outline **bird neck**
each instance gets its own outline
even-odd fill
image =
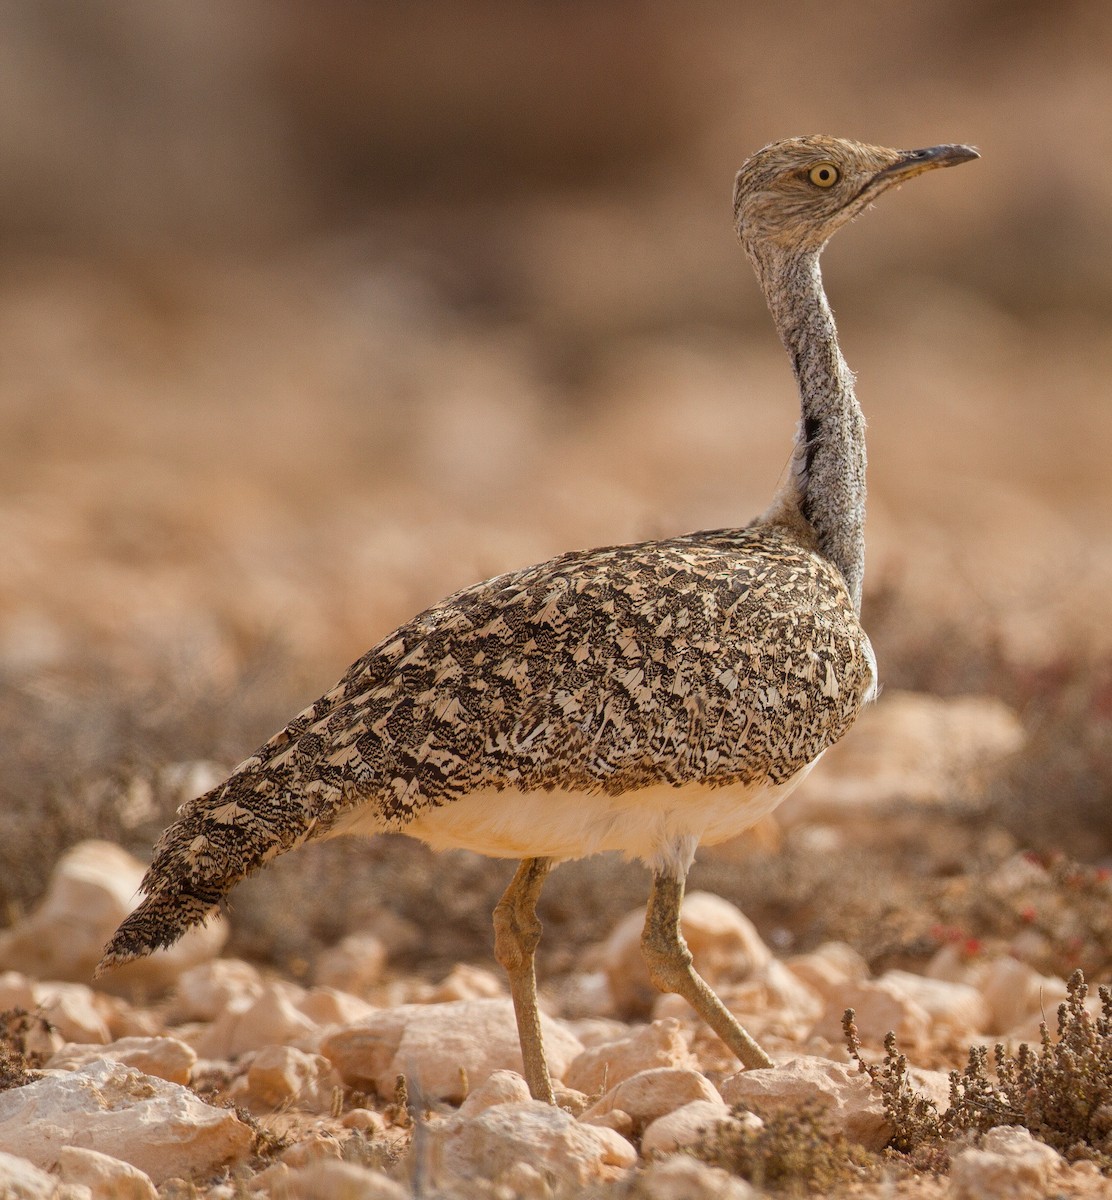
[[[840,352],[834,320],[822,284],[818,251],[788,252],[773,246],[748,247],[780,336],[792,362],[800,394],[801,414],[789,474],[770,513],[796,510],[814,530],[820,551],[840,569],[856,609],[860,611],[864,563],[864,532],[866,485],[865,421],[854,392],[853,376]]]

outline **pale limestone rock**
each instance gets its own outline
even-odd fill
[[[121,997],[98,991],[94,993],[94,1001],[109,1030],[111,1042],[127,1037],[143,1037],[160,1036],[165,1032],[166,1024],[164,1013],[155,1009],[134,1007]]]
[[[590,1105],[591,1099],[582,1092],[557,1083],[553,1085],[555,1104],[569,1112],[574,1116],[579,1117]]]
[[[186,970],[178,977],[170,1002],[167,1017],[170,1024],[200,1021],[211,1022],[228,1011],[244,1011],[264,989],[264,982],[258,969],[243,960],[218,958]]]
[[[320,986],[309,989],[295,1005],[300,1012],[318,1025],[344,1025],[356,1022],[376,1011],[375,1007],[357,996],[329,987]]]
[[[931,1102],[940,1113],[945,1112],[950,1103],[950,1080],[948,1071],[932,1070],[910,1066],[908,1073],[909,1082],[917,1092]]]
[[[758,1128],[763,1124],[755,1114],[747,1113],[740,1118],[734,1117],[721,1101],[695,1100],[653,1120],[645,1127],[641,1143],[641,1153],[646,1158],[673,1153],[679,1149],[697,1144],[721,1125],[737,1125],[742,1123]]]
[[[712,988],[750,978],[770,961],[772,955],[752,924],[734,905],[714,894],[695,891],[684,898],[681,916],[681,929],[693,956],[695,967]],[[645,917],[644,910],[635,910],[620,920],[603,946],[601,955],[616,1010],[621,1015],[637,1015],[648,1012],[658,994],[650,980],[641,954],[640,939]]]
[[[581,1042],[585,1049],[625,1039],[640,1026],[606,1017],[588,1017],[565,1021],[567,1026]]]
[[[733,1003],[738,1006],[735,1010],[744,1013],[742,992],[749,986],[758,989],[765,1007],[761,1013],[761,1029],[783,1036],[801,1039],[825,1012],[826,1003],[821,994],[789,969],[785,964],[773,958],[762,970],[752,985],[743,984],[735,986]]]
[[[620,1082],[583,1113],[581,1119],[586,1123],[591,1123],[615,1109],[625,1112],[632,1118],[635,1130],[639,1131],[656,1119],[692,1101],[702,1101],[717,1105],[725,1112],[725,1104],[710,1081],[696,1070],[664,1067],[643,1071]]]
[[[162,1036],[166,1033],[167,1023],[162,1014],[156,1009],[135,1008],[119,1018],[109,1020],[109,1028],[114,1041],[127,1036]]]
[[[342,1151],[339,1141],[331,1134],[322,1130],[318,1130],[296,1142],[281,1152],[279,1159],[291,1168],[298,1169],[317,1162],[342,1159]]]
[[[429,1003],[444,1003],[461,1000],[499,997],[505,994],[505,986],[504,979],[493,972],[477,966],[463,963],[457,965],[432,990],[428,998]]]
[[[34,982],[18,972],[9,971],[0,974],[0,1012],[12,1009],[20,1009],[39,1016]],[[65,1038],[56,1030],[42,1020],[32,1019],[24,1036],[27,1053],[48,1058],[65,1044]]]
[[[574,973],[564,978],[559,985],[557,994],[559,1010],[565,1018],[584,1019],[612,1016],[616,1009],[606,973],[601,970]]]
[[[518,1073],[510,1070],[496,1070],[471,1091],[461,1104],[459,1112],[462,1116],[474,1115],[494,1105],[508,1103],[527,1103],[531,1098],[526,1080]]]
[[[923,972],[927,977],[955,983],[964,983],[979,988],[983,985],[988,964],[980,956],[971,956],[960,942],[946,942],[937,950],[928,963]]]
[[[496,1197],[511,1197],[515,1200],[553,1200],[553,1192],[545,1177],[534,1167],[527,1162],[519,1161],[500,1172],[494,1183]]]
[[[445,1180],[495,1179],[522,1161],[552,1180],[558,1189],[577,1187],[613,1178],[636,1162],[638,1154],[630,1143],[612,1130],[582,1124],[562,1109],[536,1101],[494,1105],[473,1116],[455,1116],[428,1131],[431,1144],[430,1161],[439,1162]]]
[[[875,704],[865,707],[856,723],[853,738],[843,740],[827,752],[821,764],[777,811],[777,818],[786,829],[806,825],[852,827],[857,842],[884,836],[885,825],[872,819],[877,807],[911,803],[921,805],[945,803],[957,792],[967,799],[978,795],[999,765],[1022,746],[1025,737],[1022,723],[1013,711],[996,698],[979,696],[947,698],[889,690]]]
[[[277,1200],[285,1195],[284,1189],[293,1171],[285,1162],[277,1161],[251,1177],[246,1184],[248,1192],[252,1195]]]
[[[888,1032],[894,1032],[901,1047],[914,1049],[929,1044],[932,1021],[926,1010],[900,986],[881,980],[849,984],[841,994],[837,1005],[828,1005],[825,1013],[812,1032],[833,1044],[843,1043],[842,1016],[846,1008],[854,1008],[857,1027],[862,1043],[880,1045]]]
[[[149,1176],[131,1164],[91,1149],[80,1147],[64,1146],[59,1153],[57,1167],[60,1177],[66,1184],[81,1184],[89,1189],[91,1200],[156,1200],[157,1192]]]
[[[119,1063],[101,1060],[73,1073],[51,1076],[0,1094],[0,1150],[16,1151],[39,1165],[52,1166],[65,1145],[93,1148],[136,1166],[157,1184],[176,1175],[205,1174],[249,1155],[253,1140],[251,1131],[228,1110],[210,1107],[185,1088],[145,1075]]]
[[[698,1064],[683,1035],[681,1022],[669,1018],[638,1028],[624,1037],[586,1049],[573,1060],[564,1077],[565,1085],[591,1095],[597,1095],[638,1072],[657,1067],[679,1067],[696,1069]]]
[[[891,984],[900,989],[927,1013],[931,1021],[933,1036],[948,1035],[958,1039],[967,1039],[986,1030],[990,1022],[990,1009],[980,991],[968,984],[928,978],[909,972],[894,969],[886,972],[878,982]]]
[[[58,1179],[25,1158],[0,1150],[0,1196],[7,1200],[93,1200],[91,1190],[79,1184],[59,1184]]]
[[[5,970],[0,973],[0,1011],[15,1008],[34,1010],[36,1003],[33,982],[29,977],[16,970]]]
[[[105,1044],[112,1040],[107,1023],[95,1001],[95,993],[84,984],[51,981],[34,985],[35,1011],[49,1022],[65,1042]]]
[[[288,1173],[271,1194],[286,1200],[409,1200],[410,1192],[400,1184],[389,1179],[386,1175],[366,1167],[333,1159],[321,1159]]]
[[[677,1155],[663,1160],[650,1163],[641,1174],[630,1194],[631,1200],[756,1200],[758,1193],[745,1181],[721,1169],[712,1167],[686,1155]]]
[[[265,983],[248,1008],[239,1011],[231,1009],[220,1015],[193,1045],[200,1057],[218,1059],[234,1059],[245,1053],[271,1045],[285,1044],[309,1037],[318,1029],[316,1022],[299,1010],[290,996],[290,989],[277,982]]]
[[[1043,1161],[1053,1168],[1064,1165],[1065,1161],[1061,1155],[1051,1147],[1035,1138],[1024,1126],[998,1126],[988,1130],[982,1137],[980,1148],[994,1153],[1011,1154],[1031,1154]]]
[[[400,1005],[382,1009],[347,1027],[326,1032],[320,1043],[320,1052],[331,1061],[347,1085],[365,1090],[368,1084],[383,1097],[392,1097],[397,1076],[405,1072],[394,1069],[395,1058],[409,1022],[415,1015],[417,1005]],[[461,1086],[457,1102],[462,1099],[464,1090]],[[438,1006],[425,1011],[440,1012]],[[469,1080],[472,1087],[480,1081]]]
[[[866,1077],[849,1067],[827,1059],[803,1056],[774,1068],[739,1072],[723,1081],[720,1089],[723,1100],[730,1106],[739,1105],[761,1116],[787,1109],[797,1109],[809,1101],[821,1103],[849,1139],[876,1151],[883,1148],[890,1135],[879,1096],[874,1093]]]
[[[236,1101],[244,1104],[253,1112],[264,1113],[284,1108],[316,1113],[330,1112],[335,1091],[343,1082],[328,1060],[322,1056],[303,1052],[291,1046],[273,1045],[256,1052],[252,1058],[246,1074],[237,1080],[230,1093]]]
[[[981,986],[982,994],[989,1010],[988,1033],[1005,1034],[1020,1030],[1025,1023],[1031,1026],[1029,1033],[1037,1039],[1037,1024],[1044,1013],[1052,1032],[1056,1027],[1057,1007],[1067,999],[1066,982],[1060,978],[1043,976],[1028,964],[1008,956],[1003,956],[992,961],[987,965]]]
[[[795,976],[784,964],[772,959],[757,971],[751,979],[740,983],[720,985],[717,990],[721,1000],[738,1018],[744,1027],[758,1039],[774,1037],[797,1041],[806,1036],[825,1011],[823,1000],[813,989]],[[654,1016],[661,1018],[667,1015],[692,1016],[692,1009],[680,996],[661,994],[654,1006]]]
[[[868,980],[870,973],[866,961],[855,949],[847,944],[838,942],[826,942],[812,952],[792,957],[784,964],[792,973],[826,1001],[837,1003],[847,984]]]
[[[755,924],[737,907],[711,892],[691,892],[685,896],[683,911],[680,915],[680,928],[704,979],[714,979],[716,983],[733,983],[750,977],[773,958],[773,953],[762,941]]]
[[[586,1123],[596,1126],[600,1126],[608,1128],[627,1138],[634,1138],[637,1133],[637,1126],[632,1116],[623,1110],[614,1108],[606,1112],[594,1116]]]
[[[221,1060],[198,1059],[192,1070],[190,1088],[199,1094],[207,1092],[226,1091],[232,1086],[237,1078],[245,1072],[248,1062],[234,1064]],[[181,1033],[180,1029],[175,1032]]]
[[[386,1130],[386,1123],[383,1115],[371,1109],[359,1108],[353,1108],[344,1114],[340,1120],[340,1124],[345,1128],[360,1131],[375,1136],[383,1135]]]
[[[63,1046],[45,1065],[49,1068],[68,1070],[78,1069],[98,1059],[109,1059],[131,1067],[143,1073],[174,1083],[185,1085],[189,1083],[197,1057],[193,1049],[173,1036],[123,1038],[105,1045],[70,1043]]]
[[[434,1005],[406,1005],[383,1010],[351,1026],[327,1034],[321,1041],[321,1052],[335,1065],[347,1084],[362,1088],[371,1083],[380,1096],[392,1097],[397,1076],[404,1073],[427,1098],[460,1103],[467,1091],[477,1087],[497,1069],[523,1070],[513,1006],[508,999],[483,999]],[[542,1015],[541,1022],[550,1071],[555,1079],[561,1079],[571,1061],[583,1048],[562,1023]]]
[[[980,1148],[963,1150],[953,1158],[950,1177],[953,1200],[1024,1200],[1050,1195],[1052,1179],[1065,1164],[1061,1156],[1050,1147],[1034,1139],[1026,1129],[1019,1127],[998,1127],[985,1134]]]
[[[366,996],[382,979],[387,959],[387,950],[382,941],[371,933],[356,933],[347,936],[319,955],[313,969],[313,984],[362,997]]]
[[[101,841],[86,841],[72,848],[57,862],[43,900],[30,914],[0,935],[0,968],[14,969],[40,979],[82,982],[90,980],[110,935],[139,902],[139,883],[145,870],[141,863],[116,845]],[[226,925],[216,916],[205,926],[194,927],[172,948],[123,967],[105,976],[101,985],[105,990],[158,992],[169,986],[181,971],[199,961],[216,956],[227,937]]]
[[[753,975],[771,960],[772,954],[761,938],[752,922],[734,905],[713,893],[697,891],[685,895],[681,915],[681,929],[700,972],[708,982],[712,979],[719,984],[741,981]]]

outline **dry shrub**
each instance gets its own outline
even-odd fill
[[[1094,1161],[1105,1173],[1112,1172],[1112,988],[1099,988],[1101,1011],[1095,1018],[1084,1005],[1088,989],[1080,970],[1069,979],[1067,1000],[1058,1008],[1057,1039],[1053,1041],[1045,1021],[1041,1026],[1041,1045],[1036,1051],[1024,1042],[1013,1056],[1001,1043],[994,1046],[991,1067],[986,1047],[970,1047],[967,1067],[950,1073],[950,1103],[944,1114],[910,1084],[908,1059],[898,1049],[892,1032],[885,1039],[885,1058],[876,1066],[863,1060],[852,1008],[845,1013],[844,1028],[849,1053],[880,1094],[893,1132],[889,1147],[907,1156],[942,1148],[956,1138],[983,1133],[996,1126],[1019,1125],[1072,1161]]]
[[[150,662],[142,680],[125,676],[114,662],[93,652],[31,682],[0,671],[0,727],[4,735],[5,769],[0,776],[0,840],[4,870],[0,877],[0,927],[13,921],[41,898],[56,862],[71,846],[90,837],[114,841],[140,856],[149,856],[152,844],[185,797],[166,783],[166,767],[202,759],[234,763],[272,732],[299,704],[290,694],[299,682],[280,648],[261,637],[242,646],[242,660],[231,682],[176,670],[169,663]]]
[[[1059,852],[1028,852],[1000,865],[1000,869],[986,871],[973,880],[967,877],[947,882],[940,890],[936,908],[942,923],[934,933],[938,942],[968,943],[975,954],[991,948],[1016,955],[1044,974],[1067,976],[1079,968],[1094,974],[1106,974],[1112,966],[1112,871],[1103,866],[1091,866]]]
[[[386,1137],[357,1130],[350,1133],[340,1144],[341,1157],[343,1161],[386,1174],[400,1174],[405,1164],[404,1140],[400,1136]]]
[[[866,599],[866,625],[883,668],[884,686],[946,696],[981,694],[1001,698],[1022,716],[1027,735],[1023,749],[1014,757],[988,791],[990,820],[1013,835],[1021,845],[1044,853],[1059,850],[1075,858],[1091,861],[1112,852],[1112,695],[1112,655],[1088,639],[1061,636],[1048,656],[1036,662],[1022,658],[1004,640],[996,618],[966,610],[958,619],[937,614],[897,578],[881,577]]]
[[[1040,852],[1062,851],[1070,856],[1091,861],[1112,853],[1112,819],[1109,805],[1112,783],[1112,658],[1090,655],[1083,646],[1073,652],[1063,649],[1060,660],[1028,680],[1025,722],[1029,731],[1026,747],[997,784],[992,797],[992,816],[1026,845]]]
[[[0,1091],[23,1086],[34,1081],[40,1077],[36,1069],[44,1065],[46,1058],[44,1054],[33,1049],[31,1043],[33,1033],[49,1034],[51,1027],[45,1018],[18,1007],[0,1011]]]
[[[744,1125],[720,1124],[692,1149],[697,1158],[746,1179],[757,1187],[792,1194],[827,1194],[832,1190],[872,1177],[877,1167],[877,1160],[862,1148],[850,1142],[822,1105],[812,1101],[795,1110],[788,1109],[765,1115],[763,1126],[755,1130]]]

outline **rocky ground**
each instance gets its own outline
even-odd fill
[[[404,918],[389,912],[316,952],[298,976],[224,953],[236,913],[190,933],[175,947],[91,985],[91,971],[108,934],[133,904],[143,865],[116,844],[90,839],[63,855],[39,904],[0,935],[0,1194],[27,1197],[353,1198],[618,1196],[660,1200],[706,1200],[772,1193],[973,1198],[1106,1195],[1099,1140],[1070,1146],[996,1116],[997,1128],[931,1141],[858,1070],[846,1048],[842,1012],[852,1006],[864,1060],[883,1065],[882,1041],[890,1030],[914,1066],[906,1081],[942,1113],[952,1101],[946,1069],[963,1067],[970,1047],[1038,1041],[1040,1020],[1067,998],[1067,979],[1050,971],[1054,923],[1071,919],[1082,937],[1083,897],[1104,886],[1103,873],[1065,882],[1058,864],[1001,847],[998,862],[979,885],[986,902],[1017,914],[1014,931],[975,940],[958,927],[933,927],[934,950],[912,966],[878,967],[847,941],[824,940],[805,952],[774,952],[738,908],[713,892],[694,890],[686,898],[682,924],[698,968],[777,1061],[774,1070],[745,1072],[677,997],[654,995],[637,952],[642,910],[631,910],[542,982],[547,1047],[560,1107],[532,1102],[522,1078],[512,1011],[502,979],[487,961],[459,961],[435,978],[406,967]],[[993,780],[1021,750],[1025,735],[1014,715],[998,701],[894,692],[884,697],[785,810],[743,841],[708,852],[708,871],[748,863],[801,839],[835,856],[884,813],[915,827],[926,854],[927,830],[958,832],[961,806],[982,812]],[[180,764],[178,775],[197,784],[211,765]]]
[[[1112,553],[1109,157],[1092,153],[1106,135],[1109,19],[1097,5],[1001,7],[935,0],[847,23],[835,6],[531,6],[497,1],[435,23],[410,5],[224,5],[119,7],[13,6],[5,10],[0,355],[0,1197],[135,1197],[733,1200],[754,1194],[958,1200],[1109,1194],[1112,1039],[1095,985],[1112,979]],[[789,367],[729,226],[729,182],[744,156],[767,138],[820,129],[898,145],[975,141],[983,162],[915,182],[838,236],[823,264],[869,426],[870,490],[864,619],[879,660],[882,696],[788,802],[741,841],[699,852],[683,921],[700,969],[778,1064],[746,1076],[677,999],[652,993],[636,955],[646,872],[608,857],[562,865],[545,885],[538,966],[559,1109],[526,1099],[508,1000],[492,954],[491,912],[513,864],[432,852],[401,837],[306,846],[237,888],[222,916],[169,952],[92,983],[92,970],[175,806],[213,784],[399,623],[453,590],[566,550],[739,524],[765,508],[786,464],[798,407]],[[871,1078],[858,1070],[842,1020],[848,1006]],[[1018,1059],[1047,1019],[1051,1045]]]
[[[1003,473],[1017,452],[968,424],[937,432],[925,460],[907,449],[924,433],[881,405],[866,620],[882,663],[883,694],[788,803],[742,840],[701,852],[692,872],[684,926],[701,971],[772,1054],[778,1069],[745,1075],[676,998],[653,995],[637,959],[645,871],[606,857],[560,867],[542,895],[541,987],[561,1107],[551,1111],[526,1099],[509,1002],[491,955],[490,914],[512,866],[462,854],[438,856],[401,837],[306,847],[237,889],[227,913],[171,951],[91,984],[102,945],[131,905],[151,844],[178,804],[208,787],[394,623],[456,586],[563,548],[714,524],[759,507],[790,433],[789,389],[736,396],[737,379],[783,376],[778,348],[717,342],[626,347],[596,381],[598,404],[545,411],[534,361],[514,341],[382,309],[379,293],[362,292],[367,326],[337,355],[331,288],[270,295],[279,312],[225,346],[223,328],[266,287],[254,274],[230,284],[226,311],[208,312],[165,364],[129,362],[102,350],[107,325],[152,340],[127,300],[106,325],[102,287],[81,298],[66,273],[42,288],[41,313],[0,289],[0,312],[25,331],[28,378],[58,375],[55,404],[20,410],[29,457],[3,443],[0,711],[8,757],[0,782],[0,1013],[0,1195],[94,1197],[608,1197],[687,1200],[792,1190],[840,1196],[985,1197],[1104,1194],[1105,1134],[1095,1114],[1071,1142],[1005,1105],[971,1129],[932,1129],[855,1069],[841,1023],[852,1006],[866,1061],[884,1068],[888,1031],[916,1069],[911,1083],[947,1111],[946,1071],[964,1068],[971,1047],[1037,1042],[1078,966],[1096,984],[1112,973],[1108,634],[1101,603],[1109,556],[1055,510],[1061,473],[1027,474],[995,507],[981,492],[917,513],[948,456],[977,455],[979,479]],[[1035,412],[1040,353],[1007,334],[1008,406]],[[1017,507],[1042,560],[1073,570],[1074,591],[1043,590],[1008,540]],[[744,442],[769,478],[736,495],[735,443]],[[398,404],[361,409],[366,374],[395,380]],[[65,302],[73,319],[59,348],[51,315]],[[1073,1090],[1103,1114],[1101,1082]],[[1028,1089],[1053,1109],[1057,1091]],[[891,368],[874,344],[874,372]]]

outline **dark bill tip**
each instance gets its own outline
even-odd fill
[[[978,159],[981,155],[975,148],[963,144],[945,144],[904,152],[900,159],[880,172],[880,178],[909,177],[934,168],[947,167]]]

